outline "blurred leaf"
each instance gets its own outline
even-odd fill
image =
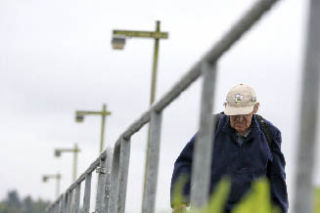
[[[280,212],[278,208],[273,207],[271,202],[270,195],[270,188],[267,179],[263,178],[264,179],[259,179],[255,181],[252,185],[252,189],[250,191],[233,210],[232,213],[276,213]]]
[[[224,209],[225,203],[229,194],[231,184],[229,178],[223,178],[219,183],[215,191],[211,197],[208,205],[204,208],[200,210],[194,210],[190,212],[194,213],[222,213]]]
[[[318,187],[317,189],[316,187],[315,194],[315,213],[320,213],[320,187]]]
[[[173,189],[173,198],[172,202],[173,206],[179,205],[184,203],[185,199],[183,195],[183,190],[185,185],[188,181],[189,177],[186,175],[181,175],[176,182]]]

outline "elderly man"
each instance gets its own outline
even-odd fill
[[[216,129],[214,139],[214,146],[211,164],[210,194],[213,191],[222,177],[227,176],[231,179],[231,189],[225,207],[225,213],[231,212],[232,209],[250,189],[251,183],[256,179],[262,177],[266,177],[270,180],[271,195],[271,199],[274,205],[278,206],[282,213],[286,213],[288,208],[287,188],[285,178],[285,161],[284,156],[281,151],[281,134],[278,128],[260,116],[256,114],[259,107],[256,97],[255,91],[251,87],[241,84],[232,88],[227,94],[224,113],[216,115]],[[196,140],[196,134],[186,145],[178,157],[175,163],[171,183],[171,204],[173,208],[173,212],[184,212],[187,205],[189,205],[192,161],[194,144]],[[183,189],[184,203],[174,203],[173,194],[174,185],[182,175],[186,175],[189,179]]]

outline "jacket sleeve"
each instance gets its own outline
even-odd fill
[[[281,144],[282,140],[281,138],[281,134],[279,130],[278,130],[274,132],[273,137],[273,141],[271,146],[272,156],[272,162],[269,163],[268,168],[268,172],[267,176],[268,176],[270,180],[271,192],[271,198],[273,203],[280,208],[282,213],[286,213],[288,209],[288,198],[286,181],[285,166],[286,162],[283,154],[281,151]]]
[[[189,205],[190,201],[190,188],[192,163],[193,148],[196,135],[192,137],[192,138],[187,144],[182,151],[176,160],[174,164],[174,168],[171,180],[170,194],[171,196],[171,207],[173,207],[179,204],[180,203],[173,203],[175,202],[173,198],[174,190],[177,182],[181,181],[181,177],[185,177],[186,178],[184,183],[185,183],[182,190],[183,202],[184,204]]]

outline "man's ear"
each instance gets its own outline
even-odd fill
[[[261,103],[257,102],[254,107],[253,114],[256,114],[258,111],[260,104]]]

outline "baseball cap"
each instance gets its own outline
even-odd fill
[[[254,109],[254,105],[257,103],[256,94],[253,88],[247,85],[241,84],[239,84],[230,89],[230,90],[227,95],[225,104],[225,108],[224,113],[227,115],[242,115],[251,113]]]

